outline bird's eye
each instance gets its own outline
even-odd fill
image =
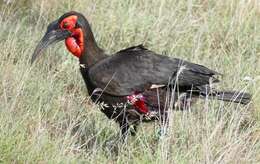
[[[72,30],[74,29],[77,21],[77,16],[76,18],[73,14],[72,16],[67,17],[62,20],[60,24],[60,27],[61,29]]]
[[[68,22],[64,22],[63,24],[63,28],[65,28],[65,29],[69,27],[69,23]]]

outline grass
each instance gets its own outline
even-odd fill
[[[58,0],[41,0],[37,1],[27,0],[11,1],[5,0],[0,2],[0,47],[1,51],[0,62],[0,163],[256,163],[260,162],[260,27],[260,8],[259,1],[255,0],[242,1],[236,0],[187,0],[183,1],[171,0],[154,1],[150,0],[128,0],[124,1],[116,0],[105,1],[97,0]],[[35,46],[45,31],[48,24],[69,10],[81,11],[88,19],[99,43],[109,54],[126,47],[142,43],[150,49],[163,54],[184,59],[205,65],[224,74],[222,81],[218,86],[230,90],[245,90],[253,94],[253,100],[250,105],[244,106],[216,101],[200,101],[189,111],[182,112],[172,111],[169,136],[162,140],[158,140],[156,134],[158,127],[157,123],[144,124],[139,129],[137,137],[131,138],[126,145],[115,145],[119,128],[112,120],[108,120],[97,108],[94,104],[85,100],[88,96],[82,79],[78,69],[78,61],[65,50],[64,43],[60,43],[47,51],[44,57],[39,60],[38,64],[30,66],[29,61]],[[116,148],[112,148],[113,142]]]

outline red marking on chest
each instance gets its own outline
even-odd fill
[[[145,102],[144,98],[142,94],[132,94],[134,95],[127,96],[127,99],[130,103],[131,104],[140,112],[144,114],[148,113],[149,110],[148,109],[145,103]]]

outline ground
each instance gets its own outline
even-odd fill
[[[95,0],[41,0],[37,1],[27,0],[5,0],[0,2],[0,55],[0,163],[127,163],[260,163],[260,34],[260,4],[258,0],[185,0],[181,1],[175,0],[111,0],[107,1]],[[66,12],[72,10],[82,12],[89,21],[99,45],[109,53],[113,53],[124,48],[142,43],[148,48],[161,54],[184,59],[201,64],[224,74],[221,78],[222,82],[216,87],[228,90],[238,90],[250,92],[253,96],[253,102],[246,106],[221,102],[213,100],[199,101],[188,111],[172,111],[170,119],[170,129],[167,136],[158,140],[158,123],[142,124],[136,137],[131,137],[126,144],[117,144],[118,127],[112,120],[108,120],[89,100],[86,89],[80,75],[77,59],[67,52],[63,43],[59,43],[48,50],[45,54],[35,65],[31,66],[29,61],[35,47],[46,30],[48,24]]]

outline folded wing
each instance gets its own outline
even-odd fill
[[[188,62],[180,59],[174,58],[170,58],[166,56],[159,55],[151,51],[146,49],[141,45],[138,46],[132,47],[118,52],[114,55],[106,58],[96,64],[89,69],[89,75],[91,79],[95,86],[102,89],[107,93],[112,95],[119,96],[129,95],[135,92],[142,92],[147,89],[158,86],[159,87],[167,86],[168,84],[173,85],[177,82],[178,86],[183,87],[201,86],[209,83],[211,79],[213,83],[219,81],[213,76],[219,73],[209,69],[204,66]]]

